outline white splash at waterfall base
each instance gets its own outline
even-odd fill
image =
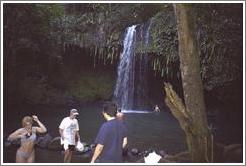
[[[154,113],[154,111],[140,110],[124,110],[124,109],[120,111],[123,113],[144,113],[149,114],[150,113]]]

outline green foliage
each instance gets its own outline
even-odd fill
[[[210,90],[216,87],[223,86],[233,81],[241,79],[242,75],[243,66],[242,65],[242,51],[243,47],[242,43],[243,39],[242,30],[243,25],[242,22],[242,13],[243,9],[241,4],[208,4],[204,5],[194,5],[194,11],[197,15],[197,34],[201,49],[201,61],[202,69],[201,73],[206,90]]]
[[[51,34],[57,42],[62,48],[66,44],[74,44],[91,50],[91,52],[94,52],[95,62],[97,59],[105,61],[109,58],[111,64],[116,60],[119,55],[120,45],[124,44],[123,43],[123,33],[126,27],[130,26],[129,25],[141,23],[146,20],[153,15],[159,10],[161,9],[158,4],[107,4],[71,4],[65,6],[65,15],[51,21],[52,30]]]
[[[102,100],[107,100],[111,98],[113,94],[114,85],[115,79],[110,73],[104,72],[105,73],[99,72],[89,72],[83,71],[85,72],[74,73],[69,70],[71,69],[65,69],[63,74],[64,74],[63,78],[55,78],[58,83],[66,85],[61,89],[57,85],[55,86],[48,80],[44,77],[25,77],[20,81],[18,86],[18,90],[21,95],[17,97],[26,103],[37,104],[51,104],[64,105],[68,103],[71,98],[76,102],[80,103],[85,102],[90,102]]]
[[[189,4],[190,12],[189,14],[193,16],[197,29],[197,39],[201,49],[201,63],[202,67],[201,74],[205,88],[209,90],[219,86],[222,86],[236,80],[240,80],[242,76],[242,34],[242,4]],[[153,70],[158,73],[163,77],[172,77],[170,78],[180,77],[178,49],[178,41],[175,16],[173,11],[172,6],[167,5],[162,11],[158,13],[152,18],[151,33],[152,41],[149,46],[150,47],[144,49],[138,46],[138,50],[142,50],[152,56],[151,57],[151,62]]]
[[[74,96],[77,100],[82,101],[92,101],[103,100],[107,100],[111,98],[113,94],[114,84],[115,81],[114,78],[106,73],[94,73],[90,72],[88,73],[80,73],[80,75],[78,79],[70,82],[70,87],[67,92],[67,94]]]
[[[60,5],[50,4],[4,4],[4,51],[5,55],[8,59],[8,61],[12,67],[16,67],[16,63],[19,63],[15,60],[17,59],[21,60],[20,56],[23,56],[19,53],[21,49],[22,50],[27,50],[31,54],[38,58],[42,58],[42,56],[47,56],[46,58],[53,56],[58,56],[57,53],[56,47],[54,46],[56,42],[54,42],[50,36],[51,27],[49,21],[61,15],[63,10]]]
[[[157,72],[163,77],[168,77],[172,78],[179,74],[179,72],[177,68],[177,63],[179,58],[178,55],[178,39],[177,35],[176,22],[173,10],[172,11],[172,6],[168,5],[164,5],[163,10],[159,12],[151,18],[151,24],[150,28],[151,40],[147,48],[142,48],[142,45],[138,44],[137,51],[138,52],[148,53],[149,55],[153,55],[151,58],[151,63],[152,69],[156,72]]]

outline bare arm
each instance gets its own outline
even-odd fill
[[[79,127],[79,125],[77,119],[76,120],[77,124],[76,122],[76,132],[75,137],[76,135],[79,142],[80,140]]]
[[[10,134],[8,138],[9,141],[12,141],[17,139],[20,138],[28,132],[24,132],[22,128],[20,129],[19,129]]]
[[[37,132],[39,133],[43,133],[47,132],[47,130],[45,126],[44,127],[43,123],[40,122],[37,116],[32,116],[34,120],[35,121],[36,121],[39,126],[40,127],[35,127]]]
[[[92,163],[96,162],[95,161],[101,153],[103,149],[104,145],[98,144],[97,145],[94,152],[91,162]]]
[[[127,137],[124,137],[123,142],[123,146],[122,144],[123,149],[126,147],[127,143]]]
[[[59,128],[59,132],[62,139],[63,140],[64,140],[63,129]]]
[[[79,131],[76,131],[76,135],[79,142],[80,140],[80,136]]]

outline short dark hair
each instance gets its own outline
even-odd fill
[[[115,117],[117,113],[117,105],[113,102],[105,102],[103,105],[103,112],[104,112],[111,116],[111,117]]]

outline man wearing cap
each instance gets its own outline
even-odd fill
[[[59,127],[59,131],[61,138],[61,143],[63,146],[65,151],[64,160],[65,163],[71,162],[72,154],[72,153],[75,149],[76,142],[76,138],[77,136],[77,140],[80,141],[79,128],[78,122],[76,118],[77,114],[78,116],[79,114],[77,110],[78,109],[71,109],[70,112],[70,116],[63,119]]]

